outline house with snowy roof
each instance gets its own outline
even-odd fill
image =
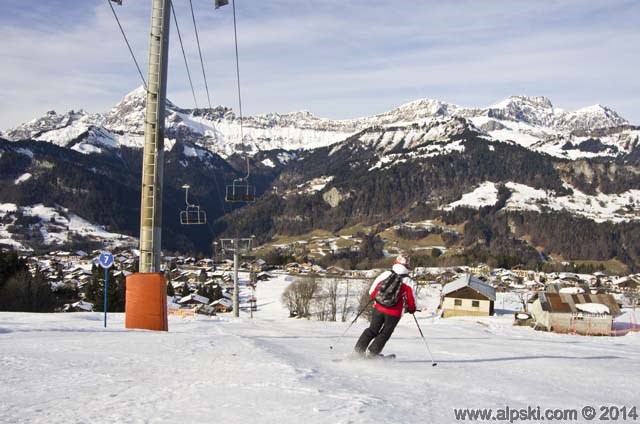
[[[199,294],[192,293],[192,294],[182,297],[177,303],[181,305],[181,306],[194,305],[199,305],[208,304],[210,300],[206,297],[198,295]]]
[[[209,306],[213,307],[214,311],[218,313],[232,312],[233,308],[233,301],[227,297],[223,297],[211,303]]]
[[[74,303],[69,304],[65,304],[63,308],[62,309],[63,312],[92,312],[94,308],[94,306],[92,303],[84,301],[85,300],[81,300]]]
[[[640,273],[635,275],[629,275],[618,279],[613,282],[614,287],[618,289],[617,291],[622,292],[630,290],[638,290],[640,287]]]
[[[273,276],[267,272],[263,271],[264,272],[259,272],[256,276],[256,280],[261,281],[267,281],[273,278]]]
[[[441,303],[442,317],[446,318],[456,316],[486,316],[493,315],[496,296],[496,289],[490,284],[482,281],[476,277],[469,274],[462,274],[449,283],[443,286]]]
[[[558,291],[550,290],[537,292],[529,301],[529,310],[534,319],[536,329],[561,333],[568,333],[588,335],[610,335],[613,324],[613,319],[621,313],[619,306],[614,297],[608,294],[594,294],[567,292],[560,290]]]

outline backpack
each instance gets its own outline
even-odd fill
[[[384,280],[380,284],[375,299],[377,303],[385,307],[393,307],[397,305],[402,280],[404,276],[391,271],[391,274]]]

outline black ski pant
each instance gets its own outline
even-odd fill
[[[391,336],[401,317],[397,317],[381,312],[374,308],[372,314],[370,325],[362,334],[355,345],[355,351],[361,354],[365,353],[368,347],[369,353],[376,355],[380,353]]]

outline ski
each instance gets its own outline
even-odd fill
[[[396,360],[396,354],[389,354],[385,355],[381,354],[376,356],[364,356],[354,355],[346,357],[340,358],[336,358],[332,359],[332,362],[359,361],[377,361]]]
[[[369,356],[364,359],[371,360],[392,360],[396,359],[396,354],[380,354],[376,356]]]

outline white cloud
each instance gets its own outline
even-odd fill
[[[640,60],[640,35],[636,28],[640,6],[628,1],[592,2],[574,0],[549,3],[497,1],[423,2],[408,1],[315,1],[273,0],[268,2],[238,1],[238,18],[244,113],[284,112],[307,109],[323,117],[346,118],[382,112],[400,104],[425,96],[470,106],[486,106],[512,94],[546,95],[559,107],[572,109],[595,103],[606,104],[637,124],[640,120],[640,84],[634,74]],[[35,8],[16,22],[0,21],[2,76],[0,80],[0,128],[10,127],[54,109],[60,112],[79,107],[94,112],[107,110],[141,82],[108,7],[98,0],[87,15],[67,23],[63,11],[46,19]],[[237,106],[231,7],[214,12],[210,1],[196,2],[198,23],[213,104]],[[117,9],[146,78],[149,2],[127,1]],[[200,107],[206,102],[188,2],[175,2]],[[169,96],[174,102],[189,108],[193,103],[175,31],[171,40]]]

